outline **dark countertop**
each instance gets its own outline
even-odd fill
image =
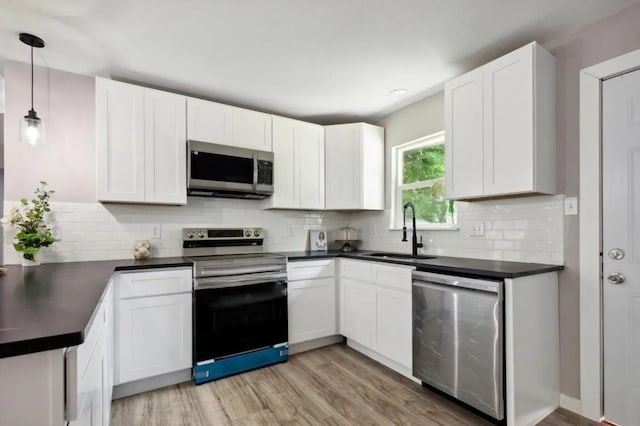
[[[16,265],[9,265],[6,273],[0,275],[0,358],[8,357],[77,345],[83,343],[85,334],[91,326],[94,312],[102,297],[109,279],[114,271],[186,266],[191,266],[191,262],[181,257],[151,259],[146,261],[126,260],[42,264],[36,267],[23,267]]]
[[[418,270],[428,272],[442,273],[470,277],[501,279],[510,278],[515,278],[563,270],[564,266],[541,264],[488,260],[439,256],[428,259],[392,259],[369,256],[373,251],[368,251],[345,253],[338,251],[330,251],[328,252],[283,252],[278,254],[286,256],[290,261],[303,260],[311,260],[320,258],[343,257],[362,260],[376,261],[414,266]],[[406,254],[399,254],[405,257]]]
[[[8,266],[8,271],[0,276],[0,358],[8,357],[83,344],[85,334],[91,326],[94,313],[102,297],[109,279],[114,271],[191,266],[191,261],[181,257],[157,258],[144,261],[122,260],[43,264],[37,267]],[[484,278],[514,278],[543,273],[562,270],[562,266],[448,257],[438,257],[430,259],[386,259],[369,256],[367,251],[347,253],[336,251],[312,252],[303,251],[273,253],[285,256],[291,261],[342,257],[415,266],[418,270]]]

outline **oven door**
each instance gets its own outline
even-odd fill
[[[230,356],[288,344],[287,288],[286,273],[266,273],[262,274],[249,274],[242,277],[234,276],[196,279],[194,311],[194,334],[195,364],[214,360],[219,360]]]
[[[232,191],[240,191],[251,192],[255,190],[256,176],[258,172],[256,161],[253,151],[239,148],[195,141],[188,141],[188,189]]]

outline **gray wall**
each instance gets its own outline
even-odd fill
[[[583,68],[640,48],[640,5],[635,5],[617,14],[594,23],[577,32],[545,45],[556,57],[557,159],[558,193],[576,197],[579,191],[579,72]],[[560,313],[561,393],[574,398],[580,397],[579,363],[579,305],[580,289],[579,266],[579,239],[578,216],[565,216],[564,231],[565,269],[560,275]],[[386,208],[389,208],[390,176],[390,151],[392,146],[443,130],[443,94],[439,93],[385,117],[377,124],[386,127],[387,175]]]
[[[440,92],[406,107],[382,119],[376,124],[385,128],[385,208],[390,209],[391,167],[391,153],[392,147],[444,130],[444,93]]]
[[[558,147],[557,151],[558,165],[557,175],[559,191],[569,196],[577,196],[579,192],[579,73],[581,69],[640,48],[640,5],[635,5],[615,15],[597,22],[565,38],[549,43],[548,48],[556,57],[556,87],[557,131]],[[565,216],[565,270],[560,277],[561,388],[564,394],[578,398],[580,393],[579,367],[579,306],[580,288],[579,265],[579,233],[578,216]]]
[[[20,141],[20,121],[30,108],[30,68],[29,64],[7,61],[5,65],[5,126],[4,130],[5,144],[5,181],[9,182],[4,195],[4,200],[17,200],[30,195],[43,179],[56,191],[56,199],[72,202],[88,202],[95,201],[96,162],[95,157],[95,111],[94,78],[47,68],[35,67],[34,108],[45,124],[45,139],[35,147]]]

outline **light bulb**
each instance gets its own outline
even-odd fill
[[[37,124],[32,123],[28,123],[25,131],[25,135],[27,140],[31,145],[35,145],[37,142],[40,136],[40,130],[37,125]]]
[[[26,142],[33,146],[41,139],[42,135],[42,122],[34,110],[30,110],[29,112],[23,119],[21,131],[22,131],[22,139]]]

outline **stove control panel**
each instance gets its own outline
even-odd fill
[[[183,241],[223,241],[236,240],[259,239],[263,239],[264,234],[262,228],[184,228],[182,231]]]

